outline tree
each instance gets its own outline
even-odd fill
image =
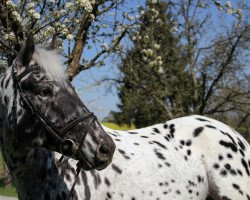
[[[119,88],[119,96],[122,102],[118,106],[122,112],[113,113],[118,123],[133,123],[138,127],[142,127],[147,125],[156,123],[160,121],[178,116],[182,109],[186,110],[188,103],[188,97],[182,99],[181,104],[177,105],[175,104],[180,95],[176,92],[177,87],[182,95],[188,94],[187,91],[183,90],[182,83],[189,84],[190,77],[185,71],[183,67],[185,66],[180,50],[179,40],[173,32],[175,28],[175,23],[171,11],[172,4],[169,2],[155,2],[147,1],[145,11],[141,10],[143,14],[140,20],[140,29],[136,32],[132,32],[131,35],[134,45],[132,49],[128,51],[121,64],[120,69],[124,75],[121,81],[123,84]]]
[[[134,123],[138,127],[150,125],[159,122],[176,117],[193,114],[209,115],[221,119],[226,122],[226,115],[231,115],[244,116],[237,121],[242,124],[241,119],[245,121],[249,118],[249,88],[244,86],[250,80],[245,75],[249,50],[249,23],[247,19],[247,14],[248,6],[242,5],[246,10],[246,17],[244,18],[239,10],[231,13],[240,13],[240,21],[231,19],[231,23],[219,22],[220,27],[214,37],[211,31],[214,28],[211,22],[211,14],[209,11],[201,15],[197,15],[203,1],[197,0],[184,1],[184,0],[177,1],[155,1],[154,6],[163,4],[171,6],[172,9],[164,13],[165,18],[170,15],[170,23],[163,22],[163,26],[158,29],[156,24],[157,20],[154,20],[153,25],[144,20],[141,21],[140,35],[144,36],[141,43],[136,40],[132,42],[135,44],[128,52],[123,60],[120,68],[123,73],[119,87],[119,96],[121,100],[120,108],[120,112],[113,113],[118,123]],[[151,47],[155,44],[161,44],[160,55],[163,59],[160,68],[158,63],[152,68],[148,68],[149,64],[153,65],[154,61],[143,58],[143,54],[148,54],[146,44]],[[232,10],[231,4],[227,3],[223,8],[221,4],[215,4],[222,9]],[[152,8],[149,2],[145,12],[145,19]],[[154,48],[152,52],[148,51],[152,56],[160,54]],[[169,37],[159,39],[161,32]],[[171,49],[174,49],[175,55],[167,53]],[[147,44],[144,37],[150,35]],[[155,36],[150,38],[151,32],[155,32]],[[174,37],[177,39],[177,43],[172,43]],[[169,31],[177,28],[178,32]],[[152,12],[148,16],[153,17]],[[148,102],[154,106],[150,107]],[[168,31],[165,27],[169,27]],[[161,55],[165,53],[165,57]],[[132,100],[132,97],[137,98]]]
[[[70,81],[83,70],[91,68],[93,66],[102,66],[106,57],[112,53],[120,49],[119,43],[125,35],[130,26],[134,11],[124,6],[125,0],[110,0],[106,1],[84,0],[66,1],[62,0],[22,1],[0,0],[0,26],[1,30],[0,43],[0,55],[4,66],[9,66],[14,59],[28,33],[31,32],[35,34],[36,42],[43,45],[48,46],[49,40],[53,46],[58,45],[65,48],[63,54],[65,58],[67,66],[67,74]],[[83,51],[92,51],[92,58],[86,58]],[[97,49],[91,50],[92,46]]]

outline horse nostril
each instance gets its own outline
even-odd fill
[[[110,148],[106,145],[104,144],[100,146],[99,151],[101,153],[107,155],[105,154],[110,154]]]
[[[99,160],[105,162],[103,161],[108,161],[110,159],[111,151],[108,145],[104,144],[101,144],[97,150],[97,152],[96,156]]]

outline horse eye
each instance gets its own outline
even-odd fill
[[[46,87],[42,89],[40,94],[43,96],[51,96],[53,93],[53,91],[51,87]]]

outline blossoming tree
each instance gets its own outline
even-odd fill
[[[0,54],[2,62],[2,66],[11,62],[19,50],[22,42],[26,37],[29,32],[33,32],[37,43],[46,45],[50,42],[52,46],[59,45],[61,48],[64,47],[63,56],[68,67],[67,72],[70,81],[83,70],[87,69],[95,65],[103,65],[103,61],[111,52],[119,51],[121,39],[125,36],[127,31],[132,24],[133,16],[135,13],[134,9],[125,8],[125,0],[73,0],[72,1],[60,0],[19,1],[3,0],[0,3],[0,29],[1,33],[0,40]],[[82,56],[84,50],[89,50],[93,47],[96,48],[91,58],[87,59]]]

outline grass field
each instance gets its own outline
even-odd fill
[[[120,126],[114,123],[108,122],[102,122],[101,124],[109,128],[117,130],[130,130],[135,129],[135,126],[134,125],[128,126],[129,125],[124,125]]]

